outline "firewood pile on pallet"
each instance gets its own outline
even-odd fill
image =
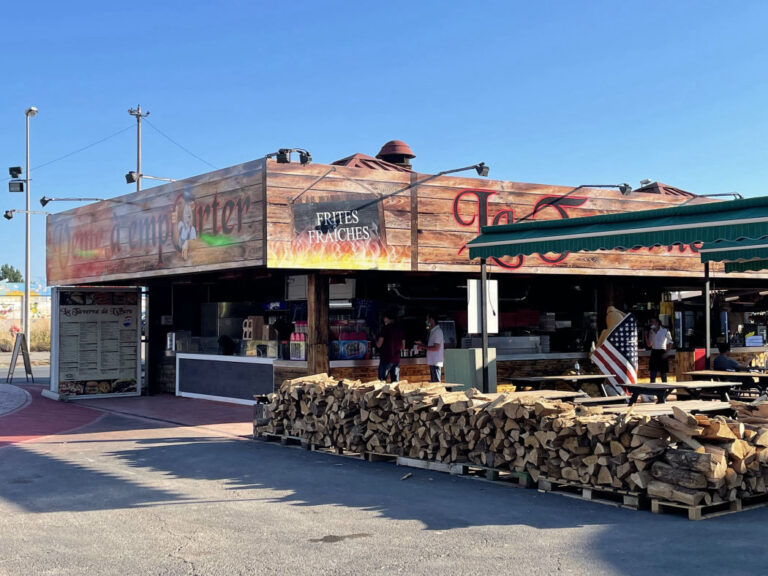
[[[607,414],[599,407],[584,407],[567,402],[542,399],[531,393],[480,394],[477,390],[450,392],[441,384],[400,382],[395,384],[330,379],[326,374],[291,380],[286,380],[265,407],[264,417],[255,421],[255,433],[298,437],[316,446],[350,452],[384,454],[449,463],[467,463],[504,470],[525,471],[533,478],[613,490],[625,490],[662,500],[695,506],[715,504],[766,493],[768,474],[768,400],[763,397],[750,404],[733,402],[739,420],[718,416],[693,415],[675,406],[668,415],[635,415],[630,407],[625,414]]]

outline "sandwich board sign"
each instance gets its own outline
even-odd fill
[[[26,381],[29,382],[30,378],[32,379],[32,383],[34,383],[34,377],[32,373],[30,356],[26,338],[24,333],[18,333],[17,332],[8,373],[6,380],[7,384],[12,381],[15,368],[20,352],[22,356],[25,368]]]

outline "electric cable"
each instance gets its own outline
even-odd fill
[[[196,159],[202,162],[210,167],[214,169],[218,169],[218,167],[210,163],[192,152],[174,140],[169,136],[163,132],[152,123],[148,119],[144,118],[144,122],[145,122],[157,132],[162,136],[181,149]]]

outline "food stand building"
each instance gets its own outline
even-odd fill
[[[327,371],[338,377],[375,379],[377,362],[372,346],[383,310],[395,310],[403,326],[409,351],[413,343],[424,339],[424,311],[434,309],[443,319],[450,347],[478,347],[479,338],[467,333],[467,279],[480,277],[479,265],[468,258],[467,242],[478,235],[482,226],[531,219],[567,218],[668,207],[705,199],[655,182],[629,194],[612,188],[554,186],[489,180],[445,174],[420,174],[410,167],[411,150],[401,142],[389,142],[375,159],[359,153],[329,165],[308,162],[308,153],[292,163],[290,151],[49,216],[47,222],[47,280],[53,286],[143,286],[148,299],[146,387],[151,393],[166,391],[247,402],[286,378]],[[701,289],[701,262],[695,246],[672,246],[617,253],[605,252],[489,259],[490,272],[499,283],[499,334],[491,339],[499,373],[566,370],[584,358],[600,327],[593,324],[609,304],[637,313],[641,322],[658,312],[664,292]],[[679,308],[679,348],[698,346],[695,309]],[[712,265],[712,276],[723,285],[756,290],[763,276],[752,273],[723,275],[721,265]],[[402,361],[402,379],[427,380],[426,359],[407,351]],[[236,353],[220,355],[229,338]]]

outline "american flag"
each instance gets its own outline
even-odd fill
[[[596,348],[592,354],[592,361],[600,368],[603,373],[616,375],[606,379],[613,389],[618,393],[623,394],[621,387],[626,384],[633,384],[637,383],[638,349],[637,327],[634,315],[629,313],[612,330],[601,345]]]

